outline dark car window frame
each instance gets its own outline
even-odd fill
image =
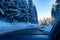
[[[59,16],[57,17],[56,18],[53,23],[52,26],[52,28],[49,33],[51,33],[48,35],[51,35],[55,29],[57,25],[60,21],[59,17],[60,19],[60,16]]]

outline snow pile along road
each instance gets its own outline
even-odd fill
[[[10,23],[9,23],[2,21],[0,21],[0,34],[13,31],[24,29],[33,28],[37,28],[41,31],[46,33],[50,32],[50,31],[52,28],[52,26],[48,26],[44,25],[40,26],[37,24],[32,24],[28,22],[28,23],[19,22],[21,23],[16,22]]]
[[[35,24],[32,24],[28,22],[29,23],[17,23],[19,22],[8,23],[1,21],[0,22],[0,34],[13,31],[18,30],[30,28],[37,27],[39,25]]]

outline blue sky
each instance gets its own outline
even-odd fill
[[[54,5],[55,1],[56,0],[32,0],[35,5],[37,10],[38,20],[43,19],[48,17],[49,19],[51,16],[51,8],[53,3]]]

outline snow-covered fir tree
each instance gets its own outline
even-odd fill
[[[27,0],[29,1],[23,0],[0,0],[0,15],[1,13],[0,17],[2,14],[2,18],[6,19],[7,21],[11,22],[15,21],[24,22],[37,23],[37,15],[36,8],[32,1],[33,0]]]
[[[34,23],[38,23],[37,16],[36,8],[32,1],[33,0],[28,0],[28,8],[29,18],[29,22]]]
[[[18,0],[19,6],[20,12],[21,10],[20,17],[20,21],[27,22],[27,1],[25,0]]]

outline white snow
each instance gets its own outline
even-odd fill
[[[51,31],[52,27],[52,25],[42,25],[42,27],[41,25],[39,29],[45,32],[45,33],[49,33]]]
[[[24,29],[30,28],[35,27],[38,25],[36,24],[32,24],[28,22],[29,23],[22,23],[24,22],[20,23],[16,22],[11,23],[7,23],[2,21],[0,21],[0,34],[12,31]],[[32,27],[30,27],[30,26],[31,26]]]
[[[30,28],[34,28],[37,27],[41,30],[45,32],[49,32],[51,30],[52,26],[40,26],[37,24],[32,24],[28,22],[28,23],[19,22],[21,23],[16,22],[10,23],[9,23],[2,21],[0,21],[0,34],[13,31],[18,30]]]

